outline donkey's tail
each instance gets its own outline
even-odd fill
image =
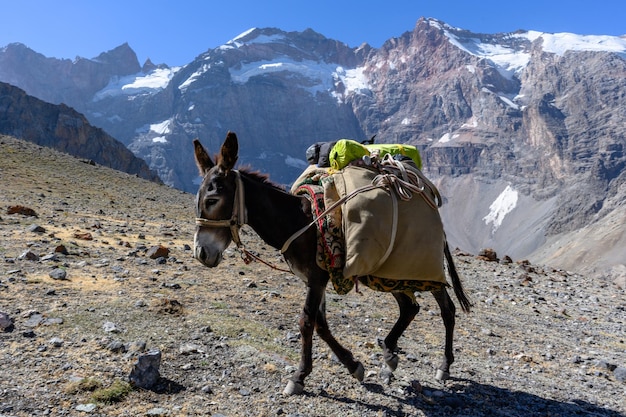
[[[472,304],[465,294],[462,283],[457,272],[447,241],[445,243],[444,252],[448,265],[448,271],[452,281],[453,287],[454,292],[460,304],[463,311],[469,314]]]

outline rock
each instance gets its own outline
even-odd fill
[[[6,313],[2,312],[0,312],[0,331],[5,332],[9,332],[13,330],[14,326],[12,318]]]
[[[56,247],[54,251],[56,253],[60,253],[64,255],[69,255],[69,253],[67,249],[64,245],[61,244]]]
[[[80,404],[76,406],[76,410],[79,411],[87,413],[90,413],[96,410],[97,409],[97,405],[93,403],[89,403],[87,404]]]
[[[481,249],[477,257],[477,259],[493,262],[498,262],[499,260],[497,256],[497,254],[495,250],[490,248]]]
[[[64,342],[63,339],[57,337],[53,337],[53,338],[49,340],[50,345],[51,345],[56,348],[58,348],[62,346]]]
[[[158,381],[160,376],[159,371],[161,359],[161,353],[159,349],[147,351],[147,353],[138,355],[137,360],[133,365],[129,378],[131,383],[135,386],[140,388],[149,389],[155,386]]]
[[[126,352],[126,346],[120,341],[113,341],[107,345],[107,349],[115,353],[122,353]]]
[[[34,224],[30,226],[29,226],[27,230],[28,231],[34,233],[45,233],[46,229],[41,226]]]
[[[30,315],[28,319],[23,325],[27,327],[36,327],[41,324],[44,320],[43,316],[39,313],[35,313],[35,314]]]
[[[20,260],[38,261],[39,260],[39,256],[30,250],[27,250],[21,254],[18,258]]]
[[[152,259],[164,258],[168,257],[169,253],[169,249],[161,245],[157,245],[159,246],[154,246],[147,250],[146,256],[150,257]]]
[[[183,343],[179,348],[179,352],[184,355],[187,355],[197,353],[202,353],[203,351],[202,347],[196,344],[188,343]]]
[[[156,416],[154,417],[166,416],[170,414],[168,410],[164,408],[160,407],[156,407],[158,408],[153,408],[147,411],[146,414],[148,416]]]
[[[89,240],[87,241],[93,240],[93,238],[92,234],[88,232],[84,232],[76,231],[73,235],[74,238],[84,240]]]
[[[120,333],[121,331],[114,322],[106,322],[103,324],[103,328],[105,332],[110,333]]]
[[[54,268],[49,274],[50,277],[55,280],[65,280],[67,277],[67,271],[61,268]]]
[[[59,258],[55,255],[57,254],[49,254],[44,256],[39,259],[43,262],[51,261],[56,262],[60,261],[59,260]]]
[[[615,370],[613,372],[616,379],[617,380],[620,382],[626,383],[626,367],[619,366],[615,368]]]
[[[9,206],[7,209],[7,214],[20,214],[26,216],[34,217],[38,217],[36,213],[33,209],[20,205],[16,205],[14,206]]]

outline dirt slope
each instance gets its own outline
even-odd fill
[[[304,297],[304,285],[295,277],[257,264],[245,265],[231,249],[220,267],[208,270],[195,261],[189,248],[193,240],[193,196],[7,137],[0,137],[0,309],[14,324],[0,332],[0,416],[193,416],[198,415],[251,416],[558,416],[573,415],[626,416],[626,298],[623,290],[608,282],[594,282],[583,276],[542,266],[486,262],[467,255],[456,255],[457,265],[476,307],[470,315],[458,313],[453,378],[442,385],[433,378],[443,350],[443,329],[437,305],[429,294],[419,294],[422,310],[401,341],[400,366],[388,384],[379,377],[383,361],[377,338],[386,335],[397,315],[392,296],[367,291],[340,297],[328,289],[329,321],[336,335],[366,365],[366,381],[360,385],[334,360],[327,347],[316,338],[314,367],[302,397],[284,397],[281,393],[298,360],[299,340],[297,321]],[[136,352],[154,349],[162,351],[161,380],[154,390],[134,389],[114,403],[94,400],[87,378],[99,392],[127,380]],[[267,260],[281,262],[278,254],[247,229],[243,241]],[[7,208],[20,205],[33,209],[38,217],[8,213]],[[162,244],[170,253],[161,259],[149,258],[149,249]],[[64,269],[66,279],[52,279],[51,271]],[[66,253],[54,252],[63,244]]]

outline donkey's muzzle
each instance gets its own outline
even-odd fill
[[[204,247],[200,246],[196,246],[194,249],[194,257],[204,265],[208,267],[214,267],[218,266],[222,259],[222,252],[211,252],[207,251]]]

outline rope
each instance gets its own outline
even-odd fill
[[[307,230],[318,222],[318,220],[339,206],[343,204],[360,193],[378,188],[389,189],[392,196],[393,210],[393,221],[392,238],[390,246],[379,264],[380,265],[385,261],[390,254],[393,248],[393,244],[397,231],[397,200],[395,195],[399,196],[403,201],[408,201],[412,198],[414,193],[421,195],[429,206],[435,210],[442,205],[442,199],[436,187],[423,175],[419,169],[410,167],[395,159],[390,154],[386,154],[378,168],[384,172],[375,177],[370,185],[363,186],[354,190],[334,203],[318,216],[311,222],[294,233],[284,244],[281,249],[281,253],[285,253],[293,241],[299,237]],[[427,188],[430,190],[433,196],[424,192]]]

